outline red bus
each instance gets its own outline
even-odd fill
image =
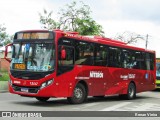
[[[22,31],[15,33],[14,39],[12,44],[6,46],[5,57],[10,63],[10,69],[9,76],[10,74],[9,89],[10,93],[17,94],[23,96],[34,97],[40,101],[47,101],[51,97],[66,97],[70,103],[76,104],[84,102],[87,98],[87,96],[102,97],[108,95],[113,95],[117,94],[122,98],[130,99],[134,99],[136,97],[136,93],[147,91],[155,89],[156,72],[155,53],[154,51],[147,50],[127,45],[126,43],[115,40],[110,39],[96,36],[92,38],[78,35],[78,33],[74,32],[65,32],[58,30],[51,31],[43,30],[29,30],[27,31]],[[12,60],[7,59],[7,50],[8,46],[12,46]]]

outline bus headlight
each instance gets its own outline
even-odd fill
[[[10,78],[9,83],[12,87],[12,80]]]
[[[43,83],[42,84],[40,88],[41,89],[53,83],[54,79],[50,79],[52,80],[49,80]]]

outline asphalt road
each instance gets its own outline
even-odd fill
[[[122,100],[117,96],[107,96],[104,98],[97,98],[89,97],[87,102],[83,104],[75,105],[73,105],[69,104],[65,98],[52,98],[48,101],[44,103],[38,101],[34,98],[22,97],[18,95],[7,93],[0,93],[0,111],[116,111],[125,111],[119,114],[126,114],[127,111],[160,111],[160,90],[155,90],[157,91],[153,91],[145,92],[137,94],[137,98],[134,100]],[[73,117],[71,118],[72,119],[66,118],[66,120],[68,119],[70,120],[75,119]],[[59,119],[59,116],[57,119],[56,118],[53,120],[55,120]],[[155,117],[154,120],[159,118]],[[150,118],[145,118],[145,120],[149,119]],[[143,117],[140,117],[140,119],[143,119]],[[101,117],[102,120],[104,119],[106,119]],[[113,117],[109,118],[112,119],[113,119]],[[95,119],[97,118],[92,118]]]

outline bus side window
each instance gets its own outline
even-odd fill
[[[155,55],[151,53],[150,54],[151,61],[149,62],[151,62],[150,66],[151,70],[154,70],[155,59]]]
[[[108,63],[107,57],[108,51],[107,46],[100,45],[96,45],[96,49],[95,52],[96,50],[95,55],[95,61],[94,65],[99,66],[107,66],[107,61]]]
[[[92,43],[86,42],[77,41],[75,47],[76,51],[75,60],[75,64],[80,65],[93,65],[94,61],[94,45]]]
[[[150,55],[149,53],[146,53],[146,70],[150,70],[151,69],[151,65],[149,64],[151,64],[151,60]]]
[[[109,56],[108,54],[109,58],[108,56],[109,65],[107,66],[112,67],[116,67],[120,68],[121,66],[121,49],[119,48],[113,47],[109,47]]]
[[[150,53],[146,53],[146,70],[153,70],[154,68],[154,55]]]
[[[145,56],[144,52],[136,51],[135,54],[136,65],[132,68],[137,69],[141,69],[145,70],[146,69]]]
[[[137,63],[136,62],[135,56],[135,52],[131,50],[123,49],[122,52],[122,62],[123,66],[122,64],[123,68],[134,68],[134,65],[135,67]]]

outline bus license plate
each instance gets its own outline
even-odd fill
[[[21,92],[28,92],[28,88],[21,88]]]

